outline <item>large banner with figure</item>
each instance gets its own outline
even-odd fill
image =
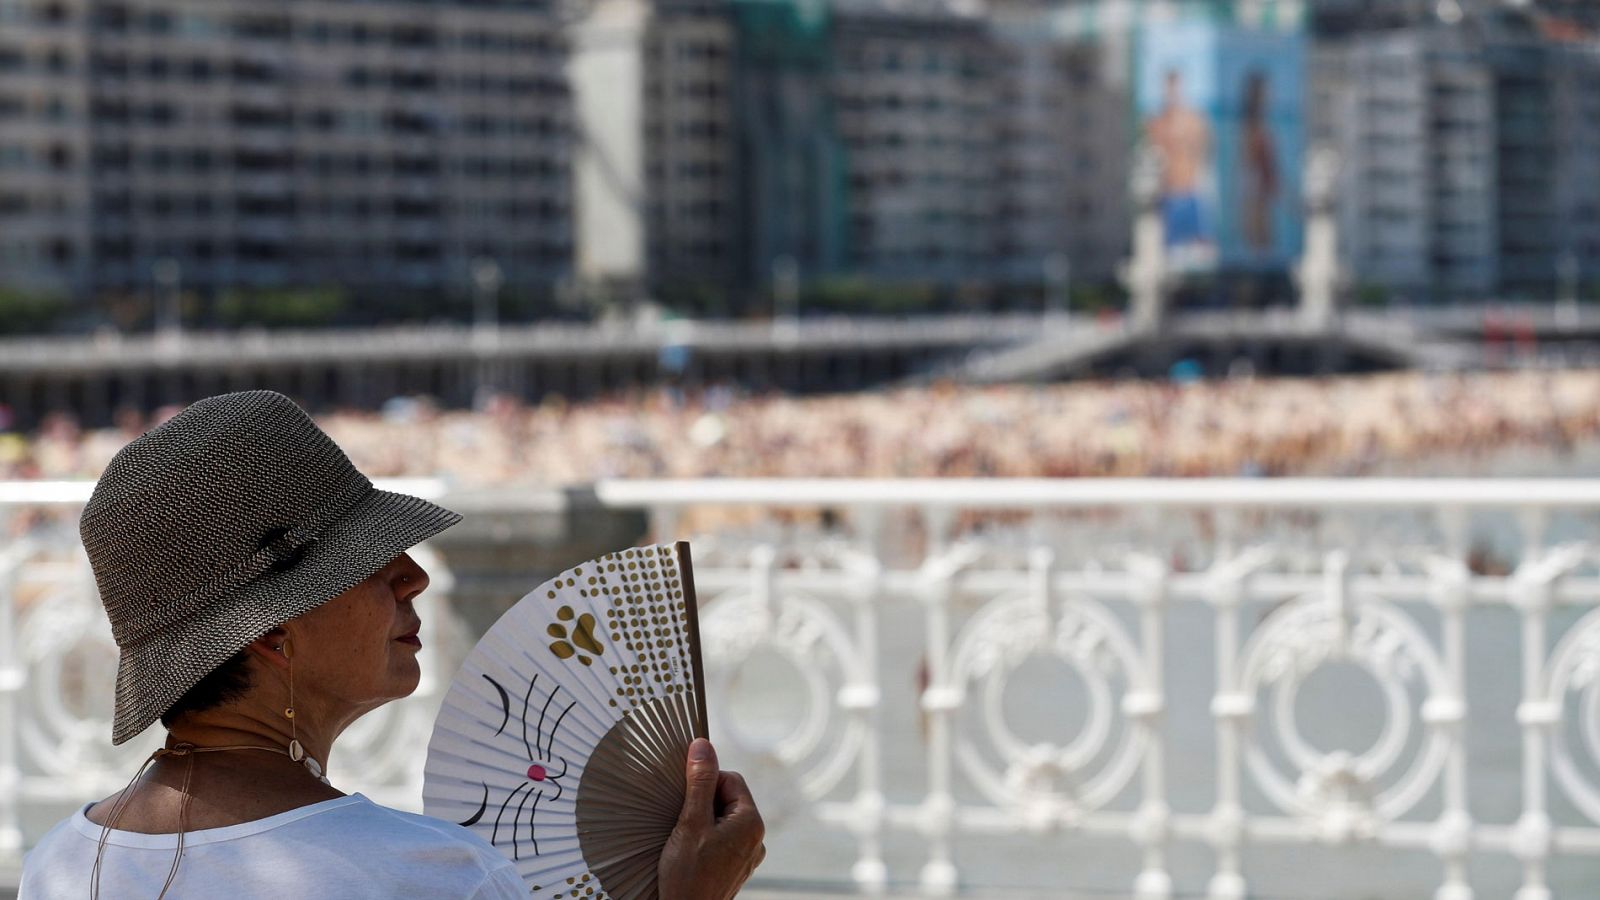
[[[1141,30],[1135,84],[1140,131],[1137,139],[1157,155],[1160,170],[1159,207],[1165,233],[1169,267],[1181,271],[1238,270],[1267,271],[1284,269],[1299,255],[1302,237],[1301,168],[1304,151],[1304,43],[1299,35],[1251,31],[1201,22],[1150,25]]]

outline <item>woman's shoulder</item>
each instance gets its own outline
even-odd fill
[[[306,863],[306,847],[320,848],[320,858],[340,860],[338,872],[322,871],[323,883],[344,878],[368,893],[353,893],[348,896],[386,896],[389,888],[399,885],[423,886],[426,896],[483,898],[526,897],[514,865],[482,838],[452,823],[383,806],[358,793],[337,800],[319,803],[257,821],[185,834],[184,865],[199,881],[249,864],[259,870],[286,873]],[[77,896],[75,874],[87,871],[103,829],[88,820],[81,809],[50,832],[24,860],[23,884],[33,883],[25,897]],[[143,854],[128,855],[127,850],[142,851],[159,862],[162,873],[176,847],[176,835],[113,831],[107,838],[113,853],[111,863],[134,862]],[[52,891],[45,886],[67,877],[69,890]]]
[[[331,839],[338,840],[349,855],[373,861],[388,860],[410,871],[407,882],[424,882],[431,876],[454,881],[459,876],[481,884],[474,898],[522,897],[527,894],[512,862],[480,836],[457,824],[377,804],[359,793],[350,795],[359,801],[340,807],[337,817],[325,821]]]
[[[433,846],[446,850],[452,849],[470,852],[494,863],[510,863],[492,845],[466,828],[443,820],[382,805],[358,793],[350,795],[351,802],[340,806],[324,824],[328,829],[347,833],[358,839],[380,836],[387,842],[399,842],[411,848]]]

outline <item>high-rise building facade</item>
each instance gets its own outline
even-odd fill
[[[1436,24],[1455,24],[1472,17],[1489,15],[1508,10],[1532,17],[1550,29],[1569,32],[1573,29],[1600,30],[1600,5],[1589,0],[1439,0],[1307,0],[1306,7],[1309,28],[1319,36],[1332,37],[1402,27]]]
[[[1361,283],[1420,298],[1547,297],[1563,278],[1592,278],[1599,274],[1600,180],[1596,180],[1593,149],[1600,141],[1594,86],[1600,76],[1600,46],[1592,40],[1552,40],[1528,18],[1496,14],[1363,34],[1324,44],[1317,52],[1312,104],[1315,137],[1339,151],[1343,168],[1336,198],[1346,269]]]
[[[706,313],[727,313],[746,266],[741,228],[741,148],[737,128],[737,80],[740,46],[731,4],[696,0],[603,0],[592,5],[576,27],[570,75],[577,106],[578,273],[589,286],[622,296],[651,295],[668,303]]]
[[[733,141],[735,116],[730,100],[735,90],[736,35],[726,4],[712,0],[657,0],[645,41],[644,119],[647,251],[652,282],[658,290],[714,291],[721,295],[738,274],[737,209],[737,146]],[[719,297],[716,304],[726,311],[727,297]]]
[[[847,151],[841,128],[842,107],[835,86],[838,59],[832,33],[837,20],[829,3],[780,0],[735,0],[729,5],[736,24],[737,60],[733,94],[738,169],[736,241],[741,258],[737,290],[748,293],[775,292],[781,281],[808,282],[835,277],[849,270]]]
[[[675,306],[767,309],[784,284],[838,281],[972,287],[981,292],[1032,291],[1053,278],[1110,281],[1127,245],[1128,99],[1125,88],[1106,78],[1103,48],[1041,28],[1037,11],[1007,23],[941,8],[897,9],[875,2],[752,0],[702,4],[603,0],[575,31],[572,73],[578,108],[579,271],[591,281],[629,284]]]
[[[995,108],[999,140],[999,206],[996,219],[996,259],[1002,279],[1011,283],[1040,285],[1055,281],[1110,282],[1127,253],[1131,229],[1129,127],[1130,96],[1126,90],[1103,76],[1103,47],[1083,41],[1066,41],[1020,22],[1016,28],[997,28],[998,80]]]
[[[1556,274],[1559,291],[1577,290],[1580,282],[1600,282],[1600,42],[1591,39],[1560,43],[1550,52],[1553,74],[1550,103],[1552,141],[1558,152],[1553,174],[1556,188],[1555,234]]]
[[[837,66],[832,88],[838,108],[838,131],[846,153],[849,231],[847,266],[865,276],[894,281],[992,281],[996,276],[1002,135],[999,125],[1000,58],[982,20],[936,11],[907,12],[865,7],[836,11],[833,35]]]
[[[465,292],[473,259],[493,258],[510,286],[535,290],[567,275],[571,264],[570,100],[564,72],[565,40],[547,3],[516,0],[468,2],[258,3],[245,0],[53,0],[49,3],[0,1],[0,282],[84,296],[149,289],[160,261],[190,289],[338,285],[360,294]]]
[[[1334,194],[1346,268],[1361,284],[1422,298],[1432,295],[1486,295],[1495,289],[1497,242],[1492,78],[1455,32],[1429,30],[1382,33],[1316,52],[1314,131],[1316,139],[1340,153],[1340,183]]]
[[[56,4],[45,9],[15,0],[0,1],[0,287],[39,293],[66,293],[87,285],[91,270],[93,192],[87,177],[94,149],[90,141],[89,116],[94,105],[88,76],[89,44],[85,31],[74,20],[85,13],[86,4]]]

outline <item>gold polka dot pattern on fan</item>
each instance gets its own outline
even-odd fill
[[[659,546],[648,548],[632,548],[600,557],[593,561],[594,570],[586,575],[581,566],[557,579],[558,588],[569,592],[576,587],[579,597],[588,600],[606,617],[603,625],[587,615],[579,617],[580,627],[587,616],[591,628],[581,633],[584,640],[596,642],[603,636],[635,662],[607,667],[616,680],[611,706],[634,709],[654,697],[685,694],[694,690],[691,666],[687,665],[688,646],[685,637],[685,610],[677,561],[670,548]],[[588,665],[587,653],[597,656],[601,653],[579,642],[577,630],[569,637],[567,626],[552,622],[550,634],[559,639],[550,649],[563,659],[574,657]],[[573,612],[567,606],[557,611],[559,617],[570,621]],[[557,591],[549,591],[549,599],[559,599]]]
[[[532,896],[539,897],[544,890],[555,890],[549,897],[553,900],[576,900],[581,897],[590,900],[610,900],[609,896],[604,890],[598,890],[598,881],[592,872],[585,872],[580,875],[566,878],[564,883],[553,888],[547,888],[536,884],[531,887]]]

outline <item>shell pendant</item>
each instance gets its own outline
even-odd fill
[[[303,764],[310,773],[320,781],[325,784],[329,784],[328,778],[324,775],[321,767],[314,758],[308,756],[304,759]]]

